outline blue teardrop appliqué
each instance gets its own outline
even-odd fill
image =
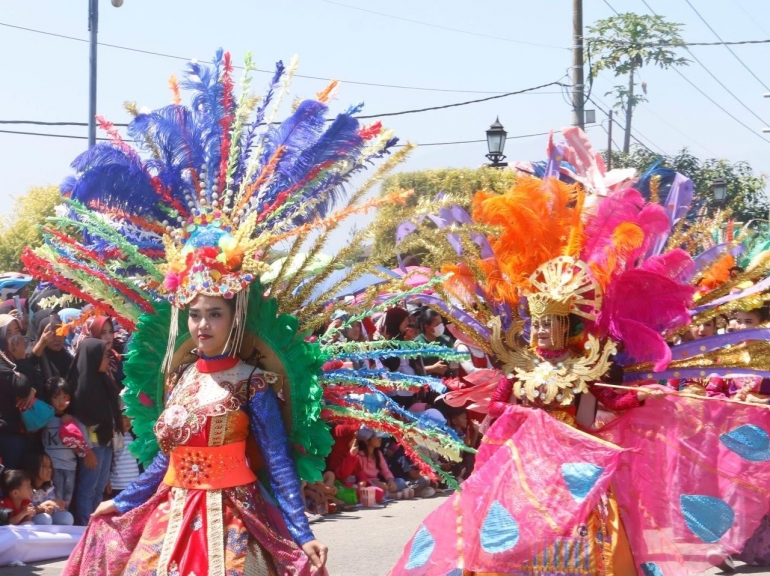
[[[653,562],[648,562],[641,564],[642,571],[644,576],[664,576],[662,570],[658,565]]]
[[[435,547],[435,540],[425,526],[421,525],[417,533],[413,539],[409,555],[408,561],[405,567],[407,569],[413,569],[421,567],[428,561]]]
[[[493,554],[507,551],[513,548],[518,542],[520,533],[519,525],[510,514],[499,502],[495,501],[491,505],[482,525],[480,537],[480,541],[482,548],[485,552]]]
[[[583,502],[605,469],[589,463],[582,463],[566,463],[562,465],[562,475],[569,490],[574,499],[578,502]]]
[[[720,436],[720,441],[729,449],[737,454],[742,458],[749,461],[758,462],[762,462],[770,460],[770,437],[766,431],[755,425],[748,424],[738,427],[731,431]]]
[[[680,495],[680,507],[688,527],[695,535],[703,541],[709,543],[717,542],[733,525],[735,518],[735,514],[732,508],[724,501],[710,496],[702,495]]]

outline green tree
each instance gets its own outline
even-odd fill
[[[592,61],[590,73],[592,80],[603,70],[612,70],[616,78],[628,76],[625,84],[619,85],[605,95],[614,95],[616,99],[615,107],[625,113],[625,123],[624,152],[629,153],[633,112],[635,107],[641,102],[646,101],[647,85],[643,82],[641,95],[636,89],[636,81],[640,68],[652,64],[664,69],[688,64],[688,60],[677,56],[677,48],[684,46],[680,36],[681,24],[667,22],[662,17],[655,15],[640,15],[633,13],[624,13],[605,19],[598,20],[593,26],[588,26],[589,36],[585,38],[590,63]]]
[[[673,169],[692,179],[695,191],[694,204],[696,208],[705,207],[707,213],[715,208],[711,188],[714,182],[721,177],[727,184],[727,195],[725,205],[731,209],[736,219],[745,222],[754,219],[767,220],[770,207],[770,198],[766,192],[767,176],[756,173],[748,162],[741,161],[733,163],[723,159],[709,159],[701,160],[689,152],[686,148],[674,155],[662,156],[637,145],[628,153],[612,152],[612,167],[617,168],[635,168],[640,176],[658,162],[663,167]],[[696,211],[692,210],[690,215],[694,215]],[[603,153],[606,162],[606,152]]]
[[[395,232],[397,225],[408,217],[418,202],[433,199],[441,192],[452,196],[458,204],[468,209],[474,194],[482,190],[501,193],[510,188],[515,180],[515,173],[511,170],[486,167],[476,169],[452,168],[398,173],[390,176],[383,181],[380,194],[386,194],[394,190],[404,189],[416,191],[403,206],[384,206],[379,210],[374,227],[375,233],[372,253],[379,254],[393,246],[395,239]]]
[[[40,227],[47,217],[54,215],[54,207],[62,202],[62,198],[58,186],[36,186],[30,188],[27,193],[15,199],[15,203],[11,213],[0,220],[0,271],[22,271],[22,264],[20,260],[22,249],[27,246],[34,248],[42,244],[42,238]]]

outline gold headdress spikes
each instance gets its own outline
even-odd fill
[[[601,307],[602,299],[601,290],[598,284],[593,278],[586,264],[568,256],[561,256],[548,261],[539,267],[532,275],[529,280],[531,287],[527,295],[530,315],[535,318],[551,315],[563,317],[574,314],[590,320],[595,320]]]

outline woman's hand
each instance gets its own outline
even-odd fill
[[[303,550],[314,566],[319,570],[324,567],[327,559],[328,548],[323,544],[317,540],[312,540],[301,546]]]
[[[445,375],[448,369],[448,365],[444,361],[440,361],[426,368],[426,372],[429,374],[436,374],[441,376]]]
[[[98,460],[96,454],[89,448],[86,449],[86,454],[84,458],[83,463],[86,467],[92,470],[96,468],[98,464]]]
[[[664,387],[656,384],[648,387],[647,386],[638,388],[637,397],[639,401],[644,401],[649,397],[656,398],[660,398],[668,394],[670,392]]]
[[[91,515],[91,517],[95,517],[109,514],[113,514],[119,512],[112,499],[111,500],[105,501],[99,504],[97,508]]]
[[[27,343],[24,337],[18,334],[11,337],[8,344],[10,353],[15,360],[22,360],[26,358]]]
[[[42,503],[38,506],[38,512],[42,512],[52,514],[60,509],[56,502],[52,500],[49,500]]]
[[[35,401],[36,391],[33,387],[29,394],[26,398],[17,401],[17,407],[20,412],[22,412],[30,408]]]
[[[386,486],[388,491],[391,492],[396,492],[397,490],[397,486],[394,480],[392,478],[387,481]]]
[[[33,348],[33,354],[39,357],[41,356],[48,345],[55,339],[56,335],[54,327],[49,323],[44,330],[41,335],[39,339],[36,343]]]

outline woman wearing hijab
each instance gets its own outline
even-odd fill
[[[27,341],[23,334],[21,323],[15,315],[7,314],[0,314],[0,349],[6,360],[13,364],[15,371],[24,375],[27,380],[27,384],[35,390],[35,394],[39,399],[44,388],[42,378],[37,366],[38,362],[33,349],[28,351]]]
[[[109,364],[107,373],[115,382],[121,389],[124,376],[122,365],[122,357],[115,348],[115,326],[111,317],[107,316],[96,316],[88,325],[88,337],[102,340],[106,343],[108,348]]]
[[[60,319],[56,313],[50,310],[42,310],[35,313],[32,320],[33,336],[34,344],[31,351],[34,356],[31,360],[36,361],[43,378],[43,382],[47,382],[50,378],[66,376],[72,363],[73,357],[66,348],[64,337],[55,333],[61,323]]]
[[[113,454],[113,438],[116,432],[123,433],[118,387],[107,373],[109,361],[109,349],[106,343],[99,339],[87,338],[80,343],[67,379],[74,394],[72,406],[72,413],[86,428],[84,436],[90,449],[85,457],[80,459],[80,472],[76,489],[76,499],[75,519],[77,525],[87,525],[91,514],[102,501],[102,496],[109,480]]]
[[[20,411],[29,407],[35,399],[35,392],[28,378],[18,370],[16,362],[7,352],[0,351],[0,459],[5,467],[11,469],[21,468],[23,457],[33,447],[33,439],[31,435],[25,433]],[[0,329],[0,333],[5,334],[10,321]]]

